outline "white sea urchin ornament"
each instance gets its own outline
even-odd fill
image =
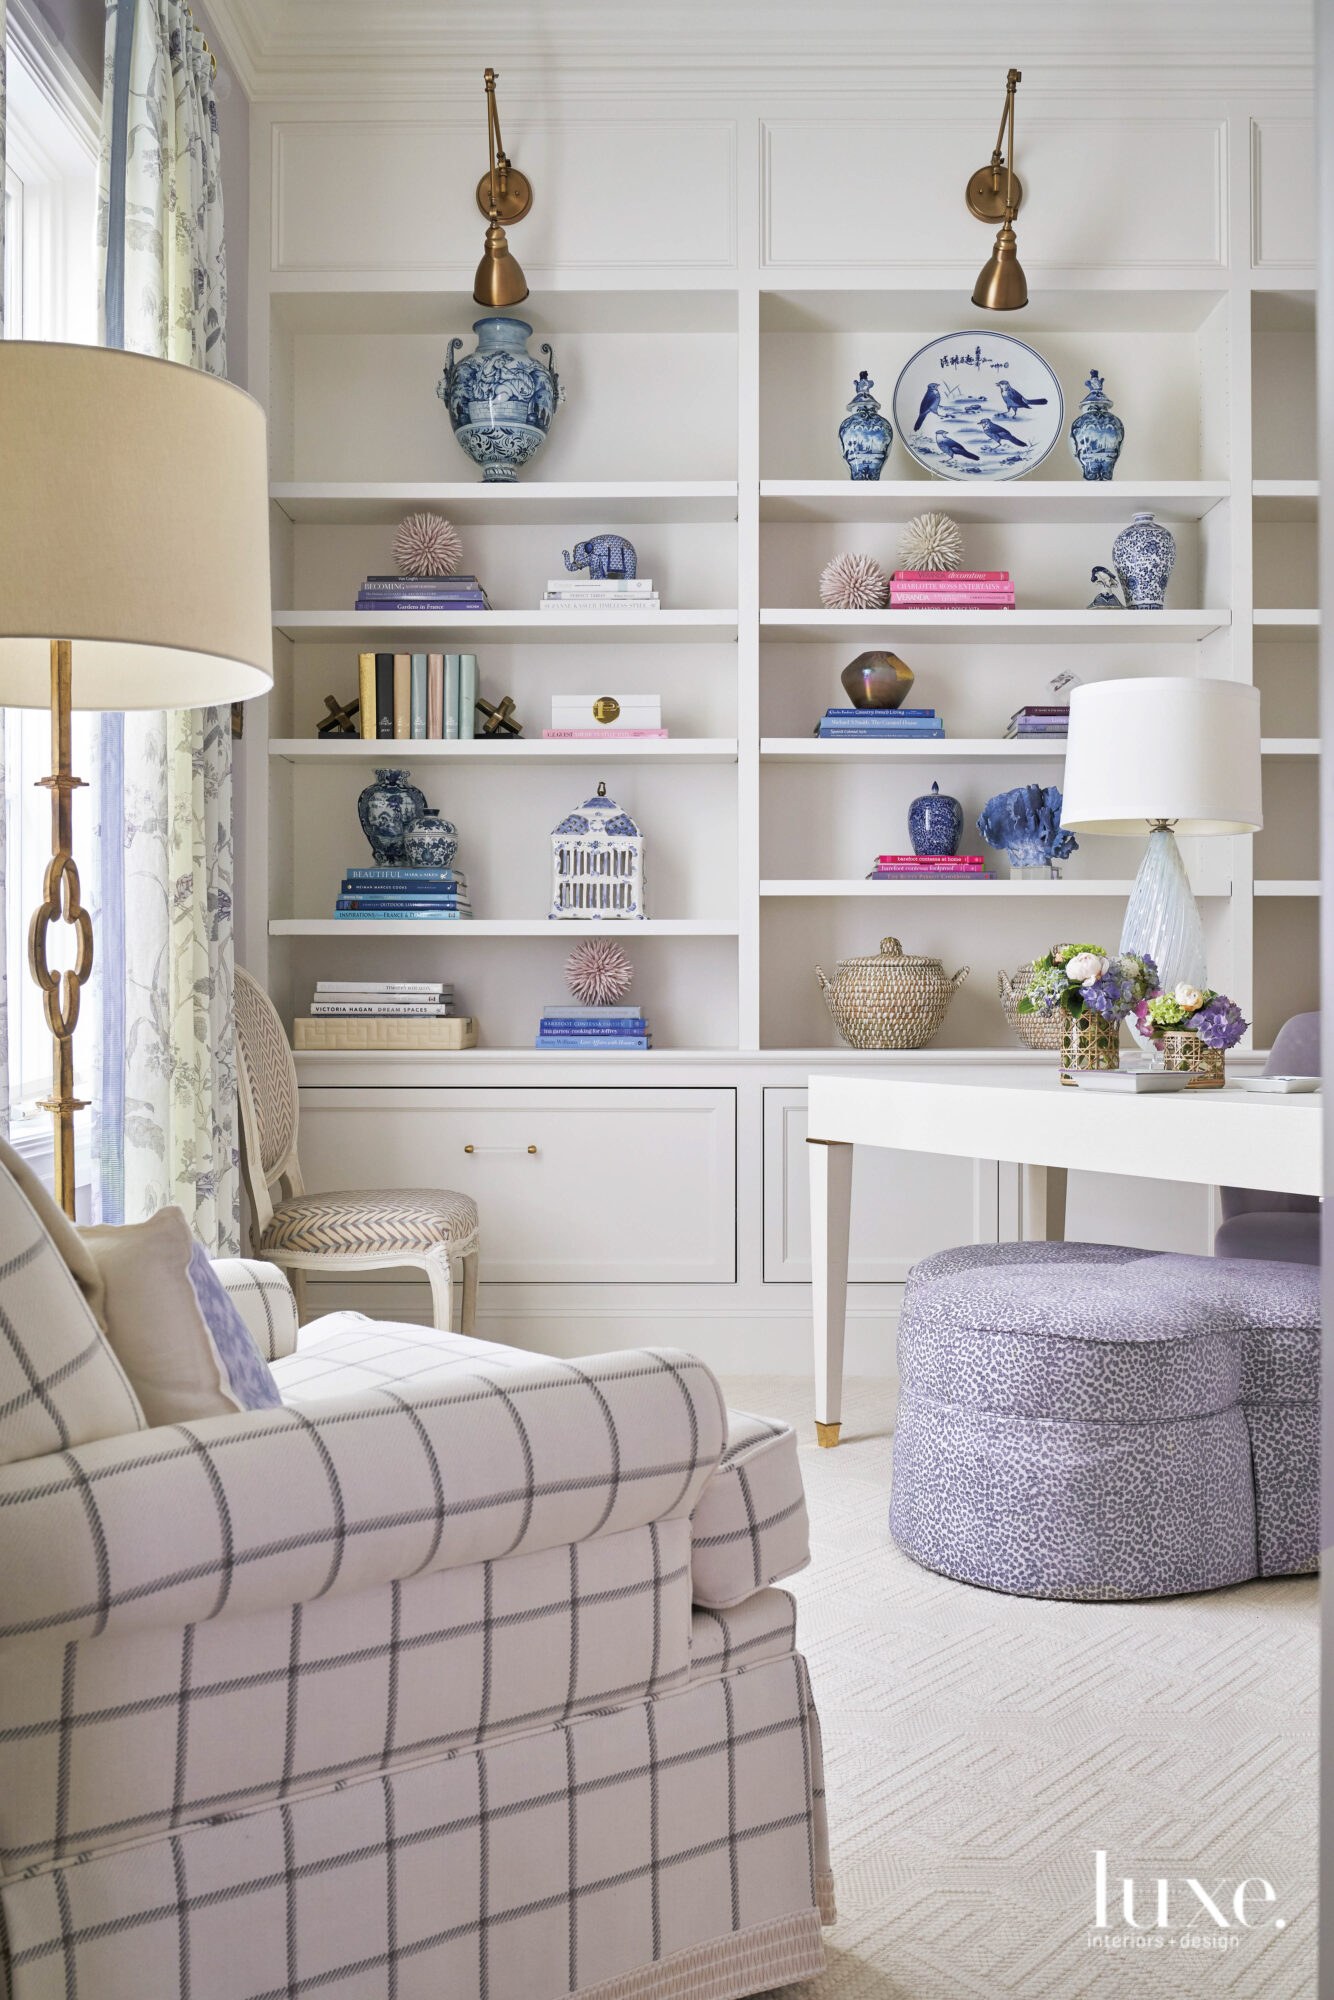
[[[581,1004],[592,1006],[610,1005],[619,1001],[629,988],[633,977],[633,967],[620,945],[609,939],[597,938],[583,941],[572,950],[565,964],[566,979],[572,993]]]
[[[458,533],[448,520],[425,511],[407,516],[396,531],[393,546],[393,557],[399,574],[408,577],[439,577],[457,574],[463,551]]]
[[[865,555],[845,552],[836,556],[821,573],[819,586],[821,602],[826,608],[856,610],[880,609],[886,605],[889,597],[889,582],[884,572],[873,559]]]
[[[959,527],[947,514],[931,512],[917,516],[905,525],[899,544],[899,565],[905,569],[932,572],[954,572],[962,566],[963,542]]]

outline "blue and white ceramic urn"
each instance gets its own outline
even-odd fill
[[[908,810],[908,829],[914,853],[920,856],[953,856],[957,854],[964,821],[963,808],[957,799],[940,793],[938,784],[933,782],[930,792],[913,799]]]
[[[1124,424],[1114,413],[1111,402],[1106,395],[1103,379],[1097,370],[1091,370],[1086,382],[1086,394],[1070,429],[1069,442],[1072,455],[1079,463],[1085,481],[1110,481],[1124,438]]]
[[[1127,609],[1134,611],[1161,610],[1164,606],[1164,594],[1175,562],[1176,548],[1174,536],[1147,511],[1134,514],[1130,524],[1120,532],[1113,544],[1113,559],[1124,591]]]
[[[407,832],[427,810],[424,794],[414,785],[407,783],[411,773],[406,769],[376,769],[374,782],[361,792],[357,804],[359,821],[371,848],[373,861],[376,866],[404,866],[404,845]]]
[[[411,867],[447,870],[451,867],[458,849],[458,832],[454,824],[442,818],[438,808],[426,807],[421,816],[409,826],[403,841],[404,864]]]
[[[446,406],[457,441],[489,481],[514,481],[518,468],[530,462],[545,439],[557,405],[563,398],[548,342],[540,345],[545,364],[526,351],[533,329],[526,321],[504,317],[488,317],[473,323],[478,345],[468,357],[455,358],[463,343],[459,337],[451,340],[437,394]]]
[[[875,384],[864,369],[855,380],[853,400],[847,405],[848,413],[839,426],[840,447],[853,480],[878,480],[893,440],[893,426],[880,412],[880,404],[871,393]]]

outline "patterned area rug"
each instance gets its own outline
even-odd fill
[[[1317,1600],[1315,1579],[1285,1579],[1196,1597],[1116,1606],[1062,1604],[1008,1597],[955,1584],[916,1567],[887,1536],[892,1388],[874,1380],[849,1382],[841,1446],[815,1447],[810,1386],[791,1377],[727,1379],[731,1405],[787,1418],[799,1425],[814,1552],[812,1568],[791,1582],[823,1724],[839,1923],[826,1934],[830,1967],[821,1981],[785,1989],[781,2000],[1096,2000],[1107,1994],[1139,2000],[1304,2000],[1315,1991]],[[1110,1927],[1095,1930],[1095,1850],[1108,1853]],[[1277,1897],[1271,1905],[1253,1881],[1242,1904],[1252,1928],[1237,1925],[1233,1904],[1240,1878],[1266,1877]],[[1158,1877],[1168,1879],[1170,1931],[1154,1929]],[[1131,1876],[1139,1938],[1122,1919],[1123,1879]],[[1229,1923],[1223,1930],[1186,1882],[1192,1877]]]

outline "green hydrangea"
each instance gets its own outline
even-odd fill
[[[1150,1022],[1157,1028],[1169,1028],[1177,1026],[1186,1019],[1186,1011],[1171,993],[1161,993],[1147,1000],[1147,1011]]]

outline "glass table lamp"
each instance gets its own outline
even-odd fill
[[[1202,988],[1207,984],[1203,926],[1177,843],[1177,835],[1250,834],[1261,828],[1260,691],[1249,683],[1209,678],[1149,676],[1084,684],[1072,690],[1061,824],[1072,831],[1128,836],[1148,831],[1148,843],[1127,908],[1120,949],[1146,952],[1155,962],[1165,991],[1183,982]]]

